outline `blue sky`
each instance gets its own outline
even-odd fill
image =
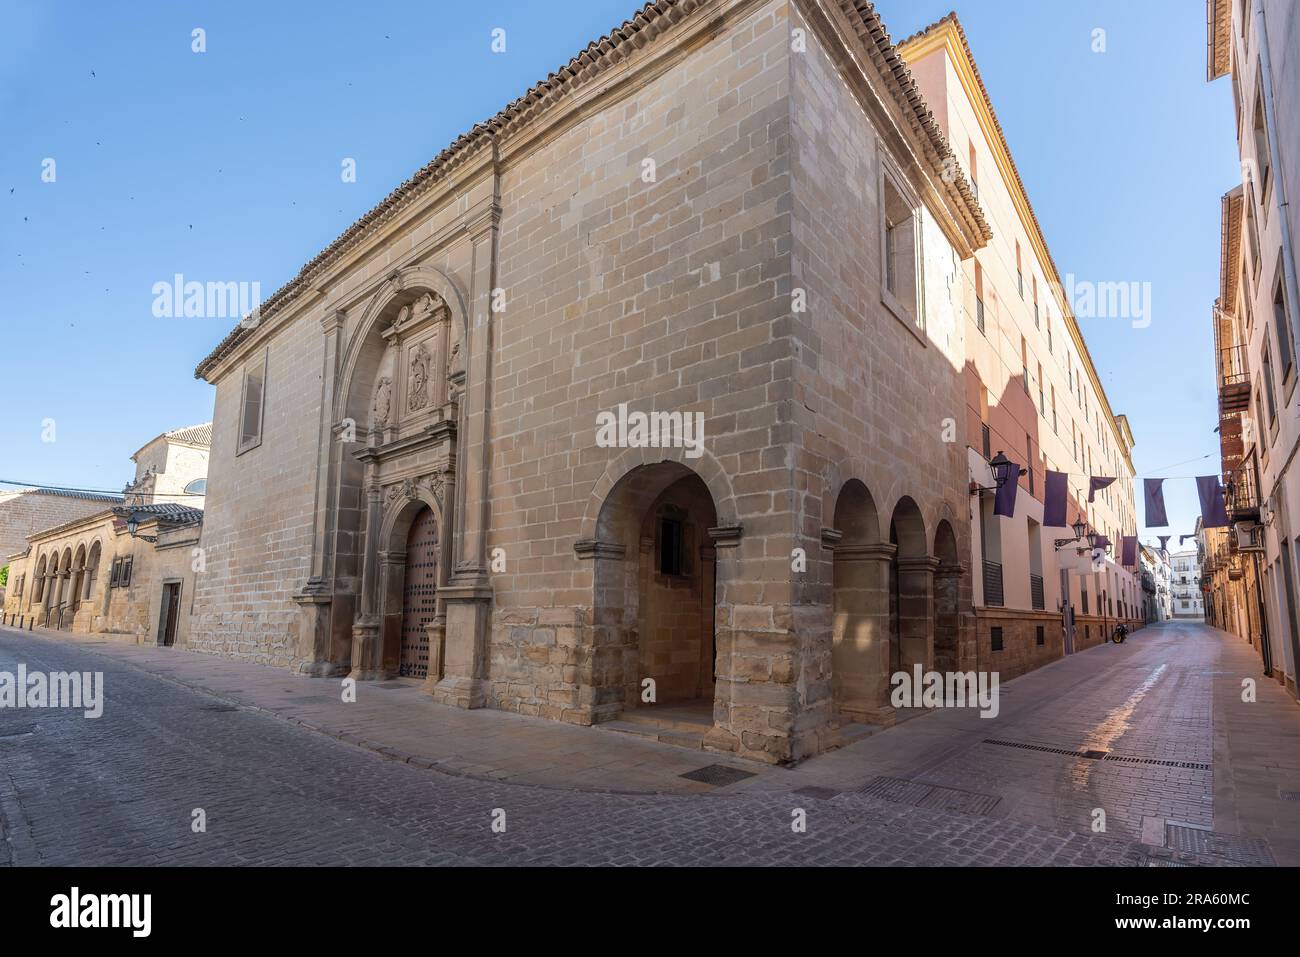
[[[231,327],[230,320],[155,318],[152,286],[177,274],[200,281],[257,281],[268,296],[352,222],[459,134],[492,113],[637,9],[629,0],[587,0],[562,6],[529,2],[185,3],[156,0],[116,4],[3,0],[0,27],[0,386],[9,402],[0,420],[0,478],[117,489],[134,473],[128,455],[159,431],[211,418],[212,389],[191,376],[194,366]],[[1128,413],[1136,438],[1135,463],[1141,473],[1217,451],[1210,312],[1218,281],[1219,196],[1238,181],[1229,84],[1206,84],[1203,0],[1061,3],[968,0],[956,6],[1058,266],[1084,279],[1151,282],[1154,322],[1144,331],[1110,319],[1084,322],[1083,329],[1115,411]],[[898,40],[948,12],[953,0],[881,0],[877,7]],[[1193,482],[1166,485],[1174,533],[1190,531],[1197,509]],[[1184,476],[1218,471],[1215,456],[1163,472]],[[207,53],[191,52],[193,28],[206,30]],[[1106,29],[1107,53],[1089,49],[1095,27]],[[343,158],[357,160],[357,182],[341,181]],[[491,31],[506,29],[506,53],[491,52]],[[40,181],[45,158],[56,160],[56,182]],[[42,420],[55,420],[56,442],[42,442]]]

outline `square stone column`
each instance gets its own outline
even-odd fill
[[[843,545],[836,544],[833,551],[832,686],[836,709],[841,717],[858,722],[889,725],[893,723],[895,713],[889,703],[890,640],[889,629],[889,581],[890,563],[896,551],[895,546],[887,544]]]

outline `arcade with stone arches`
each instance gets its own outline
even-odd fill
[[[856,478],[843,483],[835,499],[831,528],[822,529],[823,546],[831,552],[831,692],[833,717],[838,723],[892,724],[898,717],[890,699],[890,675],[920,667],[924,671],[960,671],[963,658],[963,599],[969,607],[970,589],[952,521],[945,515],[929,530],[917,502],[906,494],[899,498],[884,522],[867,484]]]

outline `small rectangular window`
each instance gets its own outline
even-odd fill
[[[982,453],[986,460],[991,459],[991,437],[990,428],[987,423],[981,423]]]
[[[990,629],[991,647],[991,651],[999,651],[1003,650],[1003,628],[1000,626],[995,626]]]
[[[241,402],[240,425],[237,455],[261,444],[267,356],[264,352],[260,357],[244,368]]]
[[[1045,645],[1045,631],[1044,626],[1040,625],[1036,627],[1036,645],[1041,646]]]
[[[119,586],[121,574],[121,559],[114,559],[111,569],[110,588],[115,588]]]
[[[662,518],[660,524],[659,572],[665,575],[679,576],[683,574],[683,526],[680,520],[669,518]]]
[[[120,583],[121,587],[130,587],[133,558],[125,558],[122,562],[121,579]]]
[[[1291,369],[1293,353],[1288,309],[1286,303],[1283,279],[1283,263],[1279,257],[1277,268],[1277,276],[1273,300],[1273,307],[1275,323],[1275,331],[1278,342],[1278,354],[1283,382],[1287,379]]]

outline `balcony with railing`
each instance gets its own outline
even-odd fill
[[[983,564],[983,579],[984,605],[991,607],[1004,607],[1003,575],[1002,564],[984,559]]]
[[[1226,510],[1230,518],[1234,521],[1258,519],[1260,514],[1260,501],[1252,470],[1246,467],[1238,467],[1237,469],[1225,472],[1223,478],[1224,497]]]
[[[1218,359],[1219,397],[1220,415],[1248,410],[1250,404],[1251,386],[1244,345],[1236,345],[1220,349]]]

